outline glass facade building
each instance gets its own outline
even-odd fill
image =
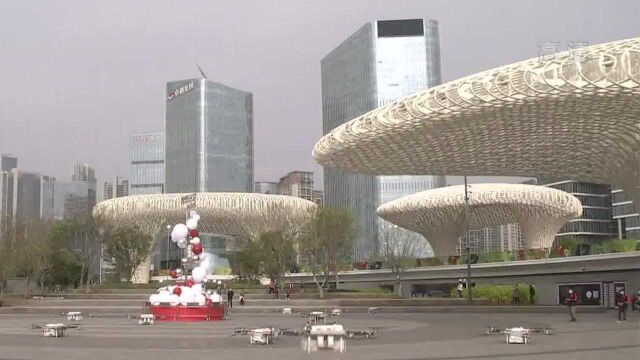
[[[560,229],[556,237],[556,241],[567,238],[580,240],[585,243],[591,243],[609,239],[617,235],[614,230],[612,218],[611,185],[582,182],[570,180],[564,181],[553,182],[543,185],[570,193],[575,196],[581,201],[583,208],[583,215],[579,218],[570,221]]]
[[[181,81],[167,82],[166,89],[164,168],[164,193],[213,192],[254,192],[253,155],[253,101],[252,94],[204,79],[190,79]],[[221,234],[208,234],[201,233],[200,237],[205,250],[213,255],[214,266],[228,266],[227,255],[227,242],[231,238]],[[160,269],[166,266],[167,246],[160,245],[156,263]],[[169,249],[169,262],[178,260]]]
[[[252,94],[203,79],[193,79],[167,83],[165,130],[165,193],[206,192],[252,192],[254,183],[253,178],[253,113]]]
[[[416,92],[439,84],[441,80],[438,22],[434,20],[409,19],[368,22],[321,60],[323,115],[323,134],[344,123],[371,110]],[[330,168],[324,168],[324,200],[327,205],[349,209],[355,217],[358,225],[357,236],[351,258],[357,261],[369,260],[379,252],[379,231],[394,232],[398,230],[398,234],[384,234],[405,238],[409,233],[399,234],[405,231],[385,222],[376,215],[376,209],[382,202],[423,190],[427,190],[426,186],[444,186],[444,178],[432,176],[381,177],[358,174]],[[408,189],[419,188],[416,192]],[[404,186],[399,182],[408,182]]]
[[[132,135],[130,143],[129,193],[131,195],[154,194],[164,193],[164,174],[165,169],[164,158],[164,132],[151,132]]]
[[[623,190],[619,189],[614,189],[612,192],[612,213],[614,221],[617,223],[617,228],[618,232],[617,237],[621,239],[640,239],[640,214],[634,210],[633,203],[625,195]]]
[[[255,182],[254,187],[254,193],[271,194],[279,194],[278,183],[274,182]]]

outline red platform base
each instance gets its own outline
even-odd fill
[[[188,306],[181,305],[175,306],[153,305],[149,306],[150,311],[154,316],[156,321],[185,322],[210,321],[223,320],[225,319],[225,306],[221,303],[214,303],[210,305],[200,306]]]

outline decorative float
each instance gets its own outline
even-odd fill
[[[170,276],[175,280],[175,284],[163,287],[149,297],[150,311],[156,321],[202,321],[223,320],[226,316],[222,295],[215,291],[206,289],[207,276],[211,274],[212,265],[212,256],[203,250],[197,229],[200,216],[194,211],[190,211],[185,224],[180,223],[174,226],[170,236],[172,240],[182,252],[181,267],[170,271]]]

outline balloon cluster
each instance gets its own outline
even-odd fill
[[[196,212],[192,211],[189,218],[184,225],[181,223],[174,226],[170,236],[172,241],[181,249],[185,249],[186,257],[182,258],[181,261],[183,268],[172,269],[169,274],[174,279],[184,279],[184,282],[177,281],[175,286],[168,286],[159,289],[157,293],[150,296],[149,300],[152,305],[156,305],[160,303],[168,303],[173,306],[182,305],[189,303],[197,303],[201,306],[211,302],[221,302],[222,298],[219,294],[207,292],[203,284],[211,273],[212,263],[212,255],[204,251],[199,236],[197,228],[200,217]],[[191,268],[191,275],[187,274]]]

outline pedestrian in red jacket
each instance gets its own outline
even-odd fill
[[[569,321],[575,322],[576,320],[576,306],[578,301],[578,297],[576,292],[572,289],[569,290],[569,295],[566,300],[566,302],[569,308],[571,320]]]
[[[621,290],[616,299],[616,302],[618,310],[618,323],[625,322],[626,322],[626,312],[628,305],[630,301],[629,296],[625,293],[624,289],[622,290]]]

